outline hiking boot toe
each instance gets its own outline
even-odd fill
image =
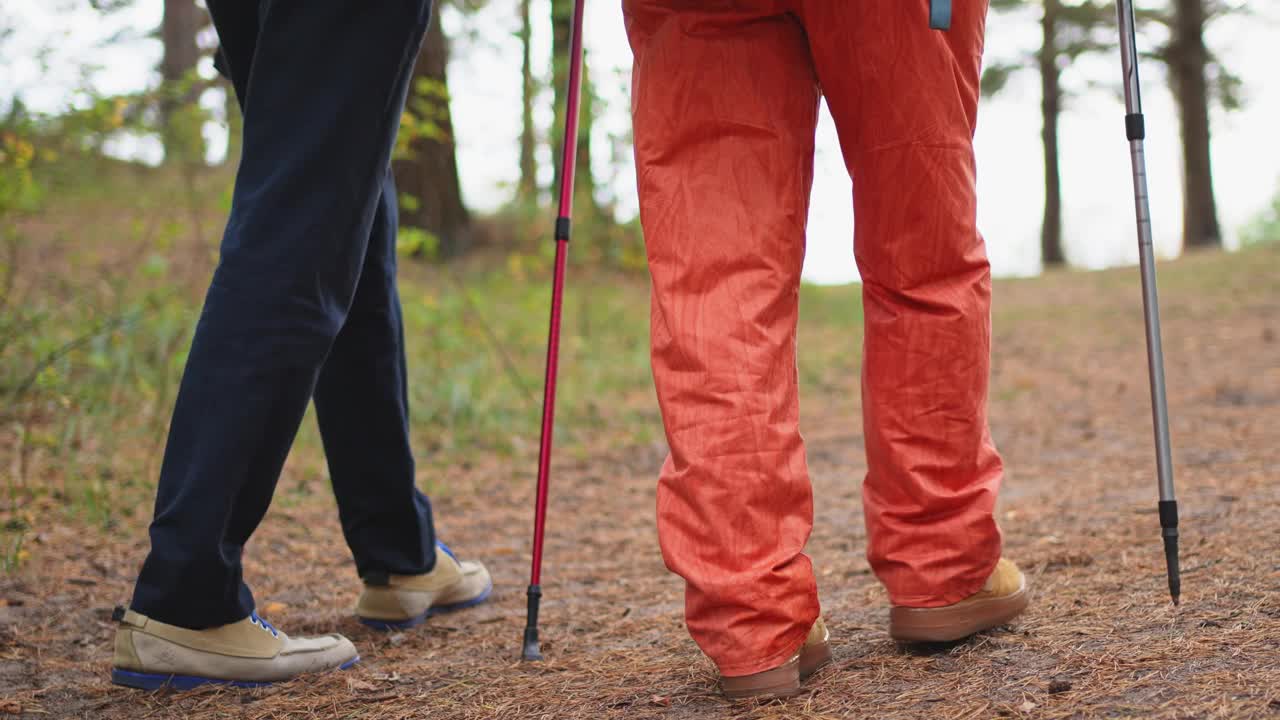
[[[256,687],[294,678],[302,674],[347,668],[360,660],[355,647],[347,638],[337,634],[308,637],[291,637],[254,614],[238,622],[210,629],[192,630],[162,623],[130,610],[116,613],[120,624],[116,635],[112,679],[114,684],[150,690],[166,687],[183,691],[207,684],[221,684],[244,687]]]
[[[417,575],[366,575],[365,586],[354,612],[363,624],[379,629],[406,629],[417,625],[434,615],[460,610],[479,604],[488,598],[492,590],[492,579],[484,565],[474,561],[459,561],[447,547],[438,542],[436,563],[431,572]]]
[[[977,593],[959,602],[947,606],[931,608],[891,607],[889,631],[891,637],[898,642],[913,643],[954,642],[1010,622],[1022,613],[1030,603],[1026,578],[1014,563],[1002,558],[982,589]]]
[[[804,643],[797,653],[778,666],[755,673],[741,676],[725,676],[721,678],[721,690],[728,699],[755,699],[785,698],[798,694],[801,690],[801,683],[831,661],[832,657],[829,642],[830,634],[820,617],[811,628]]]

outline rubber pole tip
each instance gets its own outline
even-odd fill
[[[544,659],[541,653],[538,637],[537,629],[532,627],[526,627],[524,634],[522,656],[522,660],[527,661],[540,661]]]
[[[1165,529],[1164,546],[1166,558],[1168,578],[1168,583],[1171,599],[1176,607],[1180,601],[1181,577],[1178,550],[1178,538],[1176,529]]]

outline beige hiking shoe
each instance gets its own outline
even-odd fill
[[[482,564],[472,561],[459,561],[444,543],[437,543],[435,567],[429,573],[418,575],[366,575],[365,586],[354,612],[363,624],[382,630],[405,629],[418,625],[431,616],[463,609],[479,604],[488,598],[492,589],[492,580],[487,570]]]
[[[1013,562],[1002,558],[980,592],[954,604],[935,608],[892,607],[890,613],[889,636],[900,642],[951,642],[1008,623],[1024,611],[1028,605],[1029,596],[1025,577]]]
[[[293,638],[253,614],[239,622],[203,630],[192,630],[162,623],[130,610],[117,608],[114,617],[119,624],[116,635],[112,680],[115,684],[150,690],[167,687],[183,691],[211,683],[255,687],[290,679],[302,674],[350,667],[360,659],[355,647],[348,639],[338,634]]]
[[[830,634],[820,617],[811,628],[803,645],[799,651],[780,666],[749,675],[721,678],[721,690],[728,699],[741,699],[754,698],[761,699],[790,697],[801,691],[801,683],[832,659],[829,643]]]

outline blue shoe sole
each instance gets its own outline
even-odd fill
[[[490,597],[493,586],[491,581],[481,593],[475,597],[461,602],[445,605],[433,606],[420,615],[401,621],[391,621],[361,617],[357,619],[363,624],[374,629],[386,631],[410,629],[421,624],[431,617],[470,608],[483,602]]]
[[[111,676],[112,684],[145,690],[156,690],[167,688],[178,691],[185,691],[208,685],[216,685],[240,688],[257,688],[271,686],[274,682],[242,681],[208,678],[184,675],[143,673],[113,668]],[[338,670],[346,670],[360,661],[360,656],[356,657],[338,666]]]

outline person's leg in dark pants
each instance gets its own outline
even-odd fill
[[[435,565],[435,539],[428,499],[415,488],[414,462],[409,443],[407,379],[401,313],[396,280],[397,193],[391,171],[386,172],[364,264],[352,307],[319,375],[314,400],[344,533],[362,577],[373,571],[410,575],[429,572]]]
[[[490,576],[481,563],[458,560],[447,548],[436,542],[429,500],[415,486],[414,462],[409,443],[408,398],[403,326],[396,280],[397,193],[392,173],[387,170],[360,281],[346,321],[320,373],[314,399],[343,529],[365,587],[355,611],[363,623],[382,629],[400,629],[417,625],[432,615],[473,606],[487,598],[492,588]]]
[[[428,0],[366,4],[304,0],[261,1],[251,19],[246,0],[210,0],[209,6],[244,104],[244,148],[220,260],[206,299],[180,389],[161,472],[149,554],[135,588],[132,610],[163,623],[189,629],[213,628],[241,621],[253,612],[253,597],[241,577],[242,548],[266,511],[280,471],[325,361],[352,308],[374,225],[408,81],[429,16]]]
[[[407,384],[400,308],[395,282],[396,194],[390,171],[390,155],[412,70],[429,16],[429,0],[401,0],[372,6],[319,0],[207,0],[223,46],[220,62],[231,77],[245,116],[243,153],[222,250],[184,373],[163,463],[151,533],[152,547],[136,585],[131,609],[119,611],[112,682],[149,689],[170,685],[181,689],[209,682],[262,683],[349,665],[359,659],[353,644],[339,635],[292,639],[259,618],[241,570],[242,549],[265,514],[286,456],[313,393],[346,535],[366,586],[356,609],[363,622],[380,627],[406,627],[435,613],[467,607],[487,598],[492,582],[481,564],[459,561],[434,539],[429,502],[417,489],[409,441]]]

